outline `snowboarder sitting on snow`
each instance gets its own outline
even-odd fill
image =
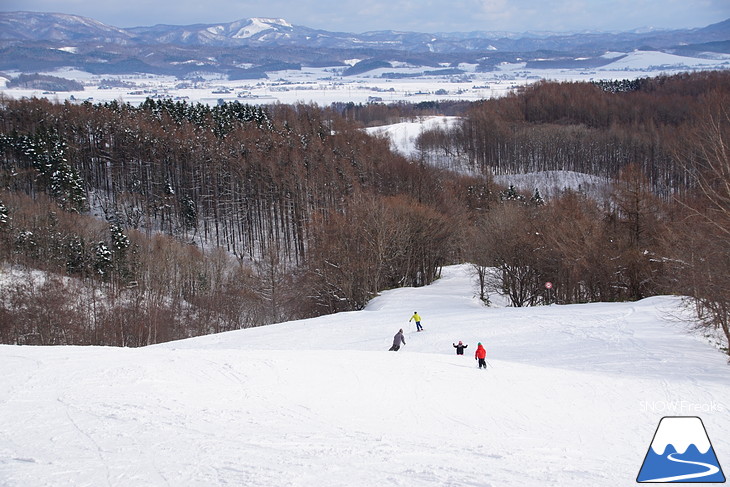
[[[417,327],[417,331],[422,331],[423,329],[421,325],[421,318],[416,311],[414,313],[410,320],[409,319],[409,323],[414,320]]]
[[[464,355],[464,349],[468,347],[468,345],[463,344],[462,341],[459,341],[458,344],[453,344],[454,348],[456,348],[456,354],[459,355]]]
[[[404,346],[406,343],[404,339],[403,330],[404,329],[400,329],[398,333],[394,336],[393,346],[388,350],[391,351],[398,351],[400,348],[401,342]]]
[[[480,342],[477,347],[475,354],[475,360],[478,360],[478,364],[480,369],[482,368],[482,365],[486,370],[487,366],[485,358],[486,360],[486,351],[485,349]]]

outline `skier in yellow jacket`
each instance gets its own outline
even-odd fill
[[[422,326],[421,325],[421,318],[417,312],[413,312],[415,313],[413,315],[409,321],[409,323],[414,320],[417,327],[417,331],[419,332],[423,330]]]

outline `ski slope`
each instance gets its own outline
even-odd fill
[[[379,135],[387,137],[391,143],[391,149],[407,157],[417,157],[416,139],[425,131],[439,128],[443,130],[448,130],[454,127],[461,120],[460,117],[450,116],[428,116],[426,117],[419,117],[410,121],[394,123],[389,125],[370,127],[365,130],[371,135]]]
[[[730,465],[730,370],[725,357],[681,321],[678,298],[658,297],[634,303],[572,305],[529,308],[484,307],[477,301],[468,266],[445,267],[442,278],[430,287],[391,289],[372,301],[365,310],[191,339],[139,349],[92,347],[0,347],[0,485],[11,487],[58,486],[611,486],[633,485],[661,416],[701,416],[725,475]],[[479,340],[487,347],[490,369],[478,370],[472,354]],[[402,326],[407,344],[397,353],[387,351],[395,334]],[[408,320],[415,310],[422,316],[425,331],[419,334]],[[464,356],[456,356],[452,344],[460,340],[469,345]]]

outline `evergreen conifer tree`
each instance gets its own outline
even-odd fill
[[[500,193],[500,197],[501,201],[517,201],[521,202],[525,200],[525,197],[517,192],[517,191],[513,184],[510,184],[507,190]]]
[[[538,188],[535,188],[535,190],[534,194],[530,200],[530,203],[535,206],[541,206],[545,204],[545,202],[540,193]]]
[[[9,220],[8,211],[6,206],[0,201],[0,226],[3,226],[7,224]]]

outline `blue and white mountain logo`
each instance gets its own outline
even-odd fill
[[[677,482],[700,483],[724,483],[726,479],[720,466],[703,423],[699,417],[664,417],[660,421],[639,473],[636,480],[640,483],[664,483]]]

